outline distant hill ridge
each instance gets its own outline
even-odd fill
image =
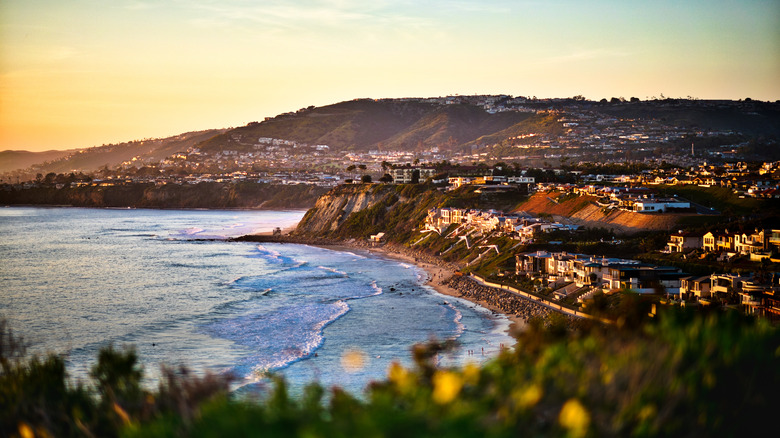
[[[4,151],[0,151],[0,173],[11,171],[16,169],[25,168],[30,166],[48,161],[57,160],[67,156],[74,152],[73,150],[55,150],[40,152],[34,152],[18,150],[8,150]]]
[[[530,99],[507,96],[457,96],[450,98],[423,99],[357,99],[319,107],[312,106],[233,129],[215,129],[187,133],[169,138],[129,142],[84,149],[65,157],[41,156],[41,161],[49,161],[43,172],[93,171],[107,165],[111,167],[135,157],[158,160],[193,147],[213,153],[225,150],[253,151],[260,138],[284,139],[312,145],[327,145],[332,152],[383,150],[418,151],[434,147],[451,152],[468,150],[476,146],[497,144],[510,138],[533,133],[538,134],[561,135],[564,131],[558,113],[544,112],[550,110],[575,113],[581,110],[597,111],[607,117],[638,118],[660,120],[666,125],[707,130],[732,130],[755,136],[780,136],[780,103],[753,101],[705,101],[690,99],[672,99],[641,101],[588,101],[580,99]],[[1,172],[13,168],[30,166],[29,161],[12,160],[7,152],[0,153]],[[499,109],[505,104],[515,106],[519,111],[486,110],[485,101]]]
[[[210,139],[201,145],[201,150],[208,151],[245,147],[262,137],[286,139],[309,144],[324,144],[338,151],[366,151],[372,149],[414,150],[422,145],[455,148],[483,136],[505,129],[530,117],[528,113],[512,112],[490,114],[479,106],[467,104],[444,105],[417,101],[360,99],[316,108],[310,107],[291,114],[287,113],[267,120],[231,130]]]
[[[182,152],[195,145],[225,131],[225,129],[214,129],[205,131],[189,132],[166,138],[139,140],[66,151],[52,151],[41,153],[37,153],[22,151],[0,151],[0,173],[21,169],[25,169],[33,165],[39,165],[37,171],[43,173],[67,173],[76,171],[91,172],[106,166],[111,168],[138,156],[140,162],[148,160],[161,160],[178,152]]]

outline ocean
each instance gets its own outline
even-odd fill
[[[231,242],[224,239],[294,225],[303,217],[304,211],[232,211],[0,207],[0,315],[31,344],[31,354],[64,353],[72,378],[85,380],[101,346],[135,346],[150,386],[158,379],[161,365],[184,365],[198,372],[231,373],[238,377],[235,390],[244,391],[265,387],[268,373],[284,376],[294,392],[313,380],[327,387],[339,386],[357,394],[371,381],[384,378],[393,360],[411,366],[410,347],[430,339],[455,339],[460,347],[438,359],[443,366],[483,362],[497,353],[501,344],[512,345],[507,333],[508,320],[464,300],[443,296],[424,284],[425,273],[415,266],[363,252],[338,251],[309,245]]]

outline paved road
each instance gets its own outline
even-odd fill
[[[678,197],[679,200],[686,201],[690,203],[692,207],[696,209],[697,214],[704,215],[720,215],[721,213],[720,211],[691,201],[682,197]]]

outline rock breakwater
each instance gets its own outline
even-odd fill
[[[517,316],[526,320],[535,317],[546,318],[552,313],[559,313],[554,310],[533,301],[501,289],[489,287],[479,284],[468,277],[464,276],[454,276],[444,282],[444,284],[454,289],[460,293],[463,298],[476,302],[484,302],[498,309],[503,313]],[[572,322],[577,319],[568,315],[560,314],[564,317]]]

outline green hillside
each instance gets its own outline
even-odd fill
[[[561,116],[558,114],[538,113],[534,114],[526,114],[526,118],[502,130],[478,138],[472,143],[479,144],[496,144],[513,137],[534,133],[538,134],[561,135],[564,131],[562,124],[557,121]]]
[[[51,172],[57,173],[84,172],[90,172],[95,171],[105,166],[112,167],[139,156],[144,160],[149,159],[156,161],[163,159],[177,152],[181,152],[224,131],[214,129],[205,131],[191,132],[167,138],[159,139],[140,140],[100,146],[67,153],[66,155],[45,163],[40,160],[41,165],[30,170],[26,175],[30,178],[34,178],[36,173],[45,174]]]
[[[744,102],[740,105],[737,101],[720,104],[706,101],[702,102],[669,99],[664,101],[646,101],[634,103],[611,104],[597,106],[596,110],[603,113],[622,118],[633,118],[656,119],[673,126],[694,127],[710,130],[731,130],[750,135],[780,135],[780,111],[777,104],[766,102]]]
[[[21,173],[17,171],[10,179],[33,179],[37,173],[68,173],[74,171],[90,172],[106,166],[111,167],[138,156],[140,160],[158,161],[176,153],[196,147],[210,154],[226,150],[247,152],[263,149],[261,138],[283,139],[311,145],[328,145],[332,152],[383,150],[418,151],[438,146],[443,152],[470,151],[472,147],[492,146],[491,157],[516,156],[515,144],[536,142],[536,137],[516,138],[528,134],[538,134],[553,139],[564,134],[564,127],[558,121],[561,117],[581,111],[592,112],[603,118],[655,120],[665,126],[675,126],[683,130],[685,143],[697,130],[733,131],[735,134],[697,137],[697,147],[711,148],[726,144],[742,144],[740,151],[749,159],[777,159],[776,136],[780,134],[780,103],[749,101],[708,101],[677,99],[625,102],[601,102],[566,100],[535,100],[524,103],[519,111],[505,111],[495,102],[497,112],[491,113],[485,110],[478,99],[452,104],[455,100],[431,99],[357,99],[320,107],[311,106],[232,129],[216,129],[187,133],[172,137],[105,145],[72,152],[63,157],[59,154],[38,156],[10,151],[0,152],[0,172],[18,169],[17,162],[26,166],[48,160],[45,164]],[[663,147],[674,149],[678,145],[672,141]]]
[[[399,149],[408,149],[420,144],[427,145],[445,145],[450,149],[476,139],[505,129],[527,118],[530,114],[513,112],[493,114],[489,114],[480,108],[469,105],[448,105],[436,111],[425,116],[408,129],[390,138],[386,143],[389,147]]]
[[[513,112],[490,114],[483,109],[472,105],[444,105],[402,100],[378,100],[363,99],[344,102],[317,108],[311,107],[231,130],[208,140],[200,146],[202,150],[211,151],[228,148],[238,150],[251,149],[260,137],[285,139],[310,144],[326,144],[334,150],[366,150],[374,148],[413,150],[422,145],[426,147],[436,146],[453,148],[485,135],[502,130],[527,118],[529,114]]]
[[[239,149],[253,146],[259,137],[277,138],[312,144],[326,144],[337,149],[365,149],[382,141],[411,126],[421,117],[434,109],[433,105],[425,103],[389,101],[376,101],[368,99],[363,99],[338,103],[322,107],[310,107],[294,113],[286,113],[259,123],[254,123],[228,131],[205,142],[200,146],[202,150],[209,151],[227,148]]]

